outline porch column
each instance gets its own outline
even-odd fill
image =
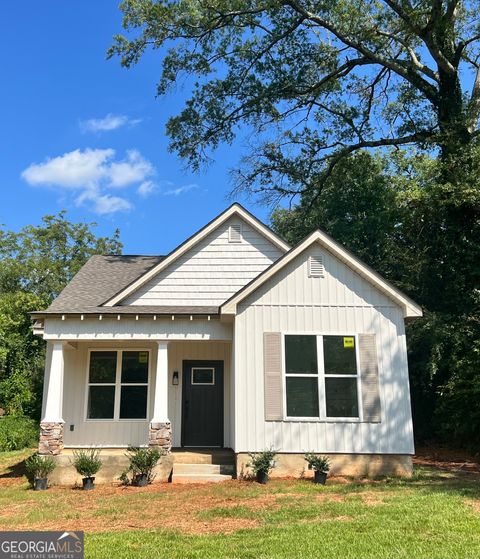
[[[150,423],[149,434],[149,446],[157,446],[163,448],[166,452],[170,452],[172,444],[172,435],[171,424],[168,415],[168,392],[169,380],[168,357],[168,342],[162,341],[157,341],[157,356],[156,373],[154,393],[153,417]]]
[[[39,454],[59,455],[63,448],[63,439],[64,421],[62,417],[63,390],[64,372],[64,363],[63,346],[62,342],[48,343],[47,350],[44,383],[45,381],[43,411],[40,427]]]

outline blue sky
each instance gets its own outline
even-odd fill
[[[39,223],[42,216],[66,209],[72,221],[97,221],[99,234],[110,234],[118,225],[126,253],[162,254],[169,251],[231,203],[227,197],[231,187],[228,170],[237,164],[242,153],[239,147],[225,147],[216,152],[214,162],[200,174],[186,173],[184,163],[167,151],[168,141],[163,131],[167,117],[179,111],[186,94],[179,90],[167,98],[155,99],[155,87],[160,71],[159,53],[151,53],[135,68],[128,70],[121,68],[118,60],[107,61],[105,54],[114,34],[121,31],[121,15],[117,1],[110,0],[73,2],[63,0],[35,1],[3,2],[0,11],[0,38],[2,54],[0,100],[1,121],[0,136],[0,225],[15,231],[26,225]],[[264,221],[268,220],[269,208],[238,200]]]

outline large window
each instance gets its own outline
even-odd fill
[[[91,351],[89,361],[87,419],[103,420],[108,419],[147,419],[149,355],[148,351],[107,350],[109,351]]]
[[[321,336],[311,335],[285,335],[286,413],[287,417],[322,418],[359,418],[358,393],[358,376],[356,352],[356,338],[352,336],[325,335]]]

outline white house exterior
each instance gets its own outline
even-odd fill
[[[337,474],[409,473],[414,452],[404,320],[422,315],[420,307],[321,231],[316,231],[293,249],[238,204],[234,204],[166,257],[120,256],[93,256],[46,311],[34,312],[34,330],[48,342],[40,442],[40,453],[60,455],[65,449],[94,446],[120,450],[130,445],[160,445],[169,453],[173,448],[227,448],[235,454],[237,475],[243,475],[248,453],[274,447],[279,453],[277,475],[305,473],[303,455],[307,450],[329,455]]]

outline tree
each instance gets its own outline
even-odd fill
[[[11,414],[27,414],[37,418],[40,413],[44,358],[44,342],[33,334],[29,312],[47,307],[90,256],[97,253],[110,254],[122,252],[118,229],[111,237],[96,237],[92,229],[95,224],[75,224],[66,220],[64,211],[54,216],[45,216],[39,226],[27,226],[17,233],[0,229],[0,406]]]
[[[282,196],[314,191],[318,193],[338,163],[351,154],[366,148],[415,145],[429,149],[438,148],[447,164],[448,178],[456,177],[455,159],[477,139],[480,110],[480,31],[476,2],[457,0],[328,0],[257,0],[253,2],[242,0],[184,0],[180,2],[145,0],[125,0],[122,5],[125,29],[137,34],[130,38],[118,34],[108,56],[120,55],[123,66],[129,67],[138,62],[149,47],[156,49],[171,47],[164,55],[158,93],[164,94],[184,72],[196,76],[192,94],[183,111],[169,120],[166,129],[171,138],[171,146],[196,169],[207,158],[208,150],[224,142],[231,143],[241,125],[250,127],[261,141],[247,157],[237,175],[240,187]]]

